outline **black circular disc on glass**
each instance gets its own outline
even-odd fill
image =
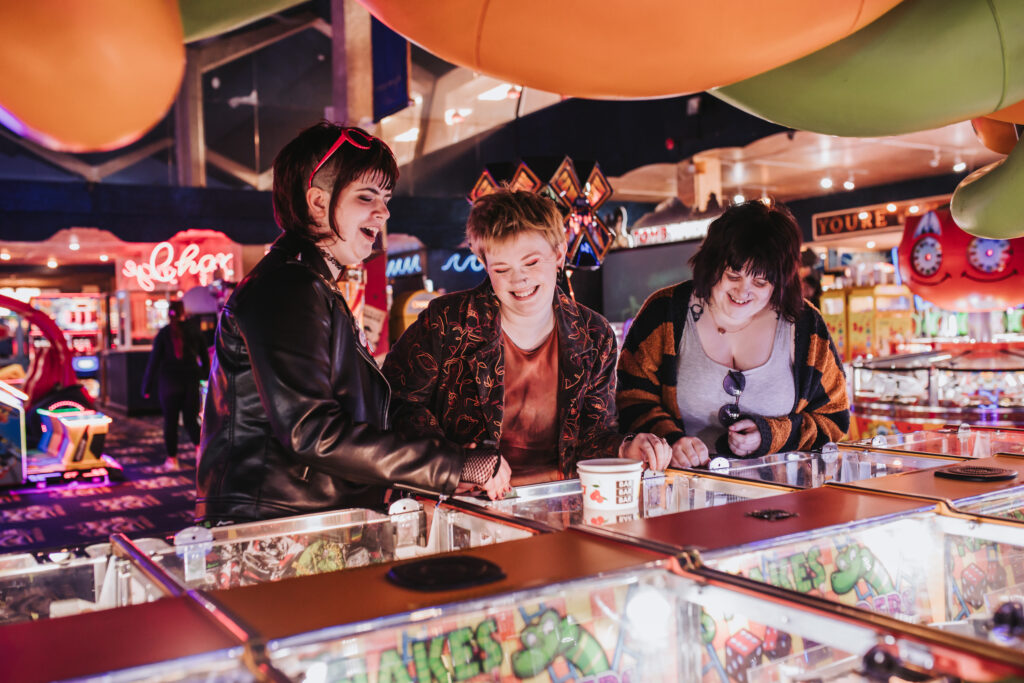
[[[939,477],[969,481],[1000,481],[1011,480],[1017,477],[1017,472],[1010,469],[986,466],[965,464],[945,467],[935,470],[935,476]]]
[[[464,555],[428,558],[413,561],[392,567],[386,575],[389,581],[397,585],[414,590],[425,591],[435,591],[454,590],[489,583],[503,579],[507,576],[499,566],[485,559]]]

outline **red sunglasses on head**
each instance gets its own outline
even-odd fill
[[[363,150],[369,150],[375,138],[361,130],[356,128],[342,128],[341,133],[336,141],[328,150],[311,172],[308,182],[307,189],[312,187],[314,176],[326,162],[330,159],[334,152],[346,142],[350,143],[357,148]]]

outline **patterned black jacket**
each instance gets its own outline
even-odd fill
[[[392,348],[382,368],[392,388],[392,414],[395,427],[410,436],[445,437],[459,444],[500,442],[504,403],[504,364],[498,303],[488,279],[472,290],[448,294],[435,299]],[[618,432],[614,398],[616,349],[615,335],[607,321],[597,313],[570,300],[562,291],[556,291],[554,306],[558,340],[559,470],[570,476],[578,459],[615,457],[623,438]]]

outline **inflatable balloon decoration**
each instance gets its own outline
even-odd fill
[[[791,127],[842,136],[875,136],[901,134],[984,117],[1012,123],[1024,123],[1024,3],[1017,0],[906,0],[870,25],[836,43],[789,64],[712,92],[726,101],[757,116]],[[978,170],[963,180],[954,194],[950,208],[958,225],[975,236],[1004,240],[1024,235],[1024,152],[1019,143],[1008,151],[1005,139],[999,147],[1010,152],[1009,158]],[[988,129],[978,132],[984,144],[993,137]]]
[[[746,0],[647,0],[640,2],[593,0],[585,3],[538,0],[358,0],[387,26],[447,61],[518,84],[568,96],[611,99],[658,97],[701,91],[752,76],[806,55],[862,28],[898,4],[900,0],[846,0],[840,3],[817,0],[775,0],[769,3]]]
[[[1024,238],[1010,239],[993,239],[973,236],[960,229],[947,208],[907,217],[901,242],[898,249],[900,275],[911,291],[943,309],[963,312],[1004,310],[1024,304]]]
[[[541,181],[537,174],[524,162],[520,162],[508,183],[510,189],[542,193],[553,199],[563,212],[567,243],[566,266],[571,269],[591,270],[599,267],[612,244],[614,235],[597,214],[597,209],[612,195],[612,189],[598,164],[594,164],[585,184],[581,186],[574,164],[569,157],[565,157],[547,182]],[[490,170],[484,169],[467,198],[471,202],[498,189],[500,185]]]
[[[138,139],[163,118],[176,96],[185,65],[182,24],[176,0],[89,0],[85,2],[3,2],[0,9],[0,123],[20,135],[52,149],[73,152],[97,151],[117,148]]]

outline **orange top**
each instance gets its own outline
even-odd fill
[[[558,478],[557,470],[558,410],[557,400],[558,382],[558,335],[553,330],[537,348],[527,351],[521,349],[503,332],[503,346],[505,366],[504,385],[504,410],[500,450],[512,469],[514,486],[533,481]]]

